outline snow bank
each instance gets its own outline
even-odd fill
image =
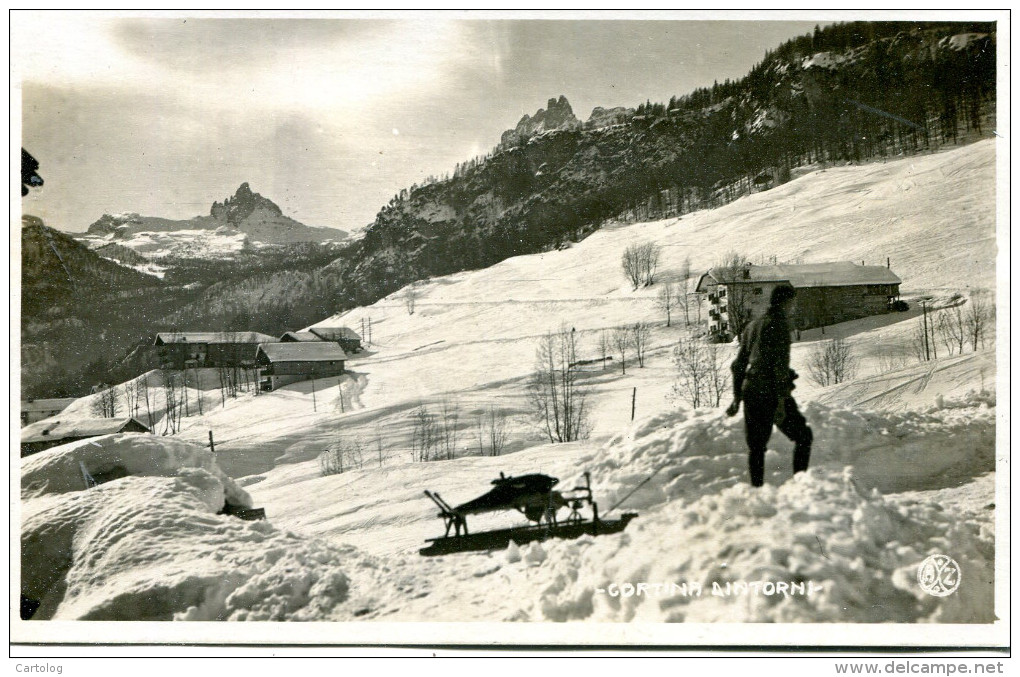
[[[250,496],[220,470],[211,451],[196,444],[173,438],[134,433],[124,433],[86,439],[52,448],[23,460],[21,478],[23,499],[49,494],[57,494],[85,490],[86,485],[82,467],[94,478],[108,476],[175,476],[184,469],[201,469],[213,474],[224,487],[226,498],[234,505],[248,507],[252,505]],[[222,501],[217,509],[222,508]]]
[[[545,580],[552,581],[529,614],[535,620],[667,621],[700,622],[989,622],[993,620],[993,527],[991,515],[949,514],[932,502],[896,501],[863,489],[850,473],[824,468],[802,474],[778,487],[769,486],[757,491],[743,483],[687,504],[678,501],[638,519],[623,535],[571,542],[546,542]],[[917,585],[916,570],[927,554],[948,553],[961,565],[962,593],[945,597],[930,596]]]
[[[276,529],[266,521],[247,522],[217,513],[227,499],[250,506],[249,496],[221,472],[209,451],[177,440],[143,435],[119,435],[53,449],[26,460],[23,483],[21,550],[21,595],[40,603],[36,619],[151,620],[308,620],[321,618],[347,599],[350,583],[340,564],[358,558],[355,553]],[[79,461],[92,470],[125,465],[131,474],[84,491]]]
[[[973,393],[969,398],[953,401],[951,406],[926,412],[853,411],[811,402],[802,410],[814,432],[811,466],[852,467],[855,481],[865,488],[876,488],[885,493],[952,486],[994,470],[995,411],[984,394]],[[747,467],[742,414],[729,419],[719,410],[694,414],[681,411],[664,413],[636,423],[626,432],[613,438],[590,460],[589,467],[606,510],[633,490],[624,507],[630,509],[644,508],[678,499],[689,501],[747,481]],[[777,431],[773,434],[766,457],[766,482],[777,485],[792,476],[792,444]]]
[[[748,486],[742,421],[717,414],[665,414],[642,421],[607,444],[590,460],[603,512],[630,493],[622,509],[640,509],[642,515],[620,536],[548,542],[540,565],[548,568],[536,605],[521,612],[533,620],[679,621],[986,622],[994,620],[992,592],[994,553],[992,511],[947,511],[933,501],[881,493],[955,486],[994,469],[994,412],[978,394],[959,406],[927,413],[858,413],[811,404],[804,412],[815,433],[815,449],[810,473],[790,477],[791,444],[774,440],[767,458],[767,486],[757,491]],[[940,598],[930,596],[917,585],[916,570],[923,559],[934,552],[950,555],[961,565],[967,593]],[[640,595],[636,585],[647,584]]]

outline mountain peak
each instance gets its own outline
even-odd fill
[[[525,114],[514,129],[505,131],[502,135],[500,145],[506,147],[512,146],[525,142],[532,137],[542,133],[556,130],[575,129],[580,127],[581,123],[574,115],[571,105],[563,94],[556,98],[549,98],[545,109],[541,108],[532,116]]]
[[[232,197],[228,197],[223,203],[214,202],[210,211],[210,215],[218,220],[225,221],[230,225],[236,227],[258,209],[263,209],[276,216],[282,216],[282,210],[270,200],[251,190],[248,182],[242,182]]]

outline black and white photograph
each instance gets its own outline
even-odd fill
[[[11,641],[30,653],[41,646],[126,644],[506,647],[1009,648],[1009,12],[271,11],[14,11],[10,12],[12,173],[20,154],[21,190],[11,185]]]

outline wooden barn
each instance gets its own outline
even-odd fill
[[[168,369],[202,368],[209,367],[233,367],[253,363],[258,345],[276,341],[274,337],[256,332],[163,332],[157,334],[154,344],[158,351],[160,367]]]
[[[347,356],[341,347],[335,343],[322,341],[314,342],[269,343],[261,345],[257,349],[256,364],[260,369],[260,388],[265,391],[270,391],[291,383],[317,378],[335,377],[344,374]]]
[[[362,339],[361,336],[348,327],[318,327],[309,329],[309,332],[317,336],[324,341],[333,342],[340,346],[347,353],[356,353],[361,352],[362,348],[361,343]]]
[[[319,342],[323,340],[310,331],[288,331],[280,337],[279,342],[283,343],[304,342]]]
[[[65,410],[77,398],[56,398],[52,399],[31,399],[21,401],[21,427],[55,416]]]
[[[348,355],[361,352],[362,348],[360,335],[347,327],[333,327],[331,328],[313,328],[307,331],[286,332],[280,339],[281,343],[304,342],[313,342],[317,341],[337,343]]]
[[[44,450],[57,445],[65,444],[79,440],[108,434],[129,432],[148,433],[149,429],[143,423],[132,417],[124,418],[94,418],[67,420],[47,420],[30,424],[21,430],[21,456],[24,457]]]
[[[733,333],[733,317],[739,312],[748,320],[762,315],[768,308],[772,290],[778,286],[793,286],[797,292],[797,304],[791,320],[791,326],[803,330],[889,312],[893,301],[898,300],[901,281],[887,266],[868,266],[847,262],[829,262],[816,264],[762,265],[747,265],[735,270],[731,268],[714,268],[701,276],[696,287],[697,292],[707,294],[710,331],[728,337]]]

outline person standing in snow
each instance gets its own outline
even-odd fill
[[[767,444],[775,424],[783,434],[795,443],[793,462],[793,473],[805,471],[808,467],[813,434],[791,395],[797,375],[789,366],[791,341],[788,317],[795,304],[795,291],[792,287],[783,285],[772,290],[768,312],[747,326],[741,338],[739,352],[731,367],[734,387],[734,399],[725,413],[734,417],[743,401],[746,439],[749,450],[749,469],[751,485],[757,487],[764,485],[764,463]]]

